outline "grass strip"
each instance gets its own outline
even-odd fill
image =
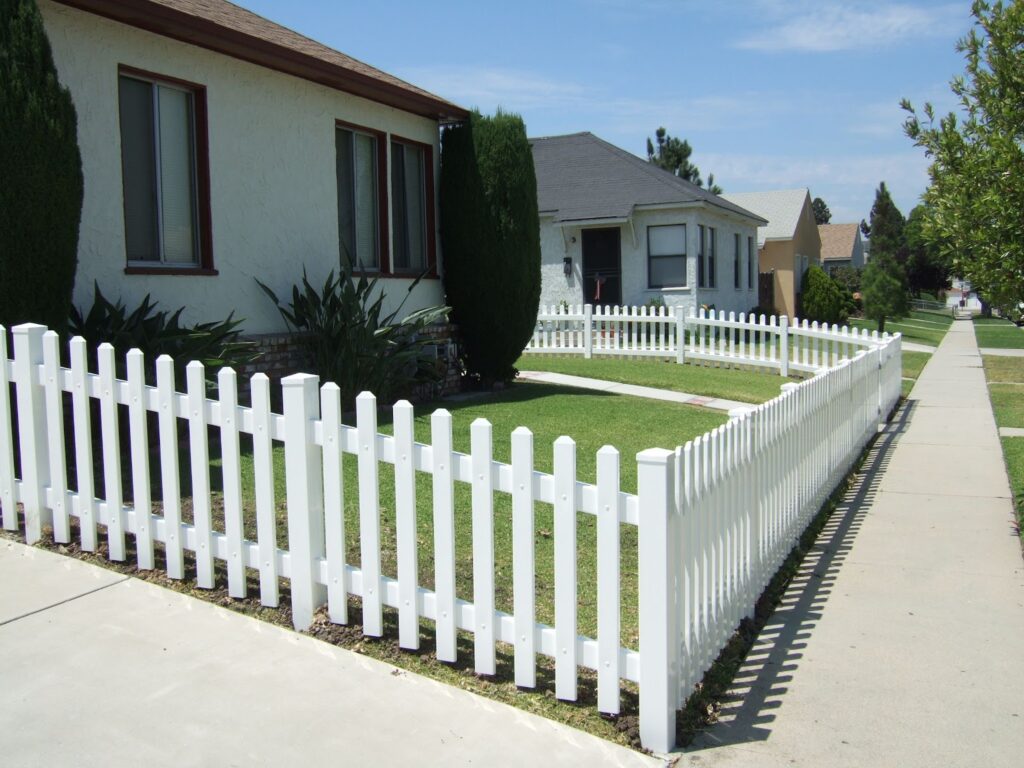
[[[1009,321],[996,318],[979,318],[974,321],[977,344],[981,348],[1024,349],[1024,330]]]

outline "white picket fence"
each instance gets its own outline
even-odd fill
[[[497,641],[513,646],[515,684],[535,688],[538,653],[555,659],[555,696],[575,701],[580,667],[596,670],[599,711],[618,713],[622,680],[639,684],[641,742],[653,751],[669,751],[675,742],[675,715],[805,527],[895,404],[900,392],[900,341],[898,335],[784,390],[777,399],[734,415],[727,424],[674,450],[650,449],[637,454],[637,494],[620,491],[620,453],[609,446],[598,451],[596,484],[577,480],[575,443],[566,436],[554,441],[553,473],[535,471],[533,435],[523,427],[511,433],[511,464],[493,461],[493,429],[485,419],[472,422],[470,454],[453,451],[452,416],[444,409],[432,413],[429,443],[415,441],[412,405],[395,404],[393,435],[379,434],[374,395],[359,395],[355,427],[342,424],[339,388],[305,373],[283,379],[283,415],[271,412],[269,379],[259,373],[251,378],[251,406],[239,406],[235,372],[219,371],[217,400],[207,398],[202,364],[188,364],[184,393],[178,391],[172,360],[156,360],[156,386],[146,385],[144,358],[138,350],[127,353],[127,380],[117,379],[113,347],[99,346],[97,373],[89,372],[84,340],[70,341],[69,368],[60,366],[61,338],[37,324],[14,327],[14,358],[8,359],[5,332],[0,327],[0,512],[5,530],[19,530],[21,504],[27,542],[34,543],[51,524],[55,541],[68,543],[76,517],[83,550],[98,548],[98,526],[105,526],[110,559],[125,560],[131,535],[140,570],[155,567],[155,543],[162,543],[169,577],[184,578],[185,551],[194,552],[198,585],[215,587],[214,559],[225,561],[230,595],[246,596],[246,567],[258,570],[261,603],[277,606],[280,579],[289,578],[294,625],[307,629],[317,608],[326,604],[331,622],[346,623],[348,596],[361,597],[364,635],[382,635],[384,605],[398,609],[400,646],[418,648],[421,618],[435,621],[437,659],[455,661],[459,629],[473,634],[475,672],[494,675]],[[596,516],[596,638],[578,632],[577,512]],[[554,520],[554,627],[536,621],[535,506],[552,504]],[[513,612],[495,610],[494,495],[511,496],[513,563]],[[637,526],[639,648],[622,648],[620,566],[624,526]],[[472,595],[456,595],[455,483],[471,488]],[[417,509],[428,505],[416,495],[416,472],[432,476],[434,589],[418,584]],[[395,466],[396,573],[381,570],[380,463]],[[347,562],[343,479],[342,454],[358,455],[359,567]],[[240,439],[251,434],[255,477],[256,540],[244,537]],[[223,477],[224,530],[214,530],[209,463],[211,427],[219,436]],[[287,513],[286,547],[278,537],[272,450],[283,442]],[[193,522],[183,523],[178,422],[188,425]],[[96,495],[90,401],[99,401],[103,499]],[[153,513],[150,462],[159,463],[162,511]],[[128,467],[122,466],[119,418],[128,418]],[[149,412],[156,415],[158,449],[151,452]],[[122,474],[130,473],[133,504],[122,498]],[[65,423],[74,433],[65,452]],[[69,488],[69,465],[79,479]]]
[[[853,356],[857,350],[870,348],[883,342],[888,336],[865,330],[791,319],[786,316],[761,316],[700,310],[687,312],[671,307],[620,307],[560,305],[540,308],[535,331],[524,352],[535,354],[581,354],[588,359],[594,356],[659,357],[673,358],[680,364],[688,360],[713,361],[728,365],[777,370],[784,377],[792,372],[813,372]]]

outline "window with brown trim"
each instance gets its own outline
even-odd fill
[[[434,266],[433,185],[433,167],[431,146],[394,138],[391,142],[391,207],[393,227],[392,240],[392,271],[397,274],[421,274]]]
[[[386,190],[382,180],[384,163],[382,134],[368,130],[360,130],[352,126],[338,124],[336,128],[336,163],[338,198],[339,252],[342,264],[350,263],[362,271],[387,271],[386,222],[383,212]]]
[[[205,87],[136,70],[122,66],[119,70],[119,116],[121,143],[126,256],[128,271],[185,271],[212,270],[209,192],[209,176]]]

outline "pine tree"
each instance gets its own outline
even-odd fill
[[[823,199],[819,197],[815,197],[812,202],[812,208],[816,224],[820,225],[829,224],[831,217],[831,213],[827,205]]]
[[[698,167],[689,161],[692,152],[692,148],[688,141],[679,139],[668,135],[664,127],[660,127],[655,132],[656,146],[649,137],[646,142],[648,161],[670,172],[679,177],[700,187],[705,186]],[[723,189],[714,182],[714,175],[709,173],[707,189],[714,194],[721,194]]]
[[[8,326],[32,320],[62,330],[68,320],[77,261],[78,238],[83,192],[81,160],[77,142],[77,118],[69,91],[60,85],[42,19],[34,0],[4,0],[0,5],[0,199],[0,324]]]
[[[897,319],[906,315],[908,308],[907,294],[903,265],[908,255],[904,231],[905,223],[902,215],[893,202],[883,180],[878,188],[872,209],[869,230],[871,234],[871,257],[863,275],[863,299],[865,315],[878,323],[878,331],[884,332],[886,319]]]
[[[489,118],[474,112],[469,122],[446,129],[442,145],[441,194],[442,241],[447,302],[452,308],[452,320],[460,327],[465,370],[485,383],[510,380],[516,373],[514,365],[534,330],[540,295],[540,248],[536,182],[531,149],[521,117],[500,112]]]

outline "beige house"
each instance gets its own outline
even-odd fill
[[[808,188],[746,193],[723,194],[727,200],[768,220],[769,224],[758,228],[759,262],[761,273],[772,273],[772,302],[775,312],[793,317],[799,315],[799,293],[804,272],[813,264],[820,264],[822,243],[814,217]]]
[[[865,263],[865,251],[859,225],[855,223],[846,224],[827,224],[818,226],[819,235],[821,240],[821,255],[822,267],[831,274],[832,269],[842,266],[852,267],[858,269],[863,267]]]

